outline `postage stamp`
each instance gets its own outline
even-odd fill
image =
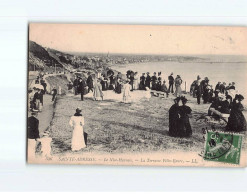
[[[207,133],[205,147],[204,160],[229,163],[234,164],[239,164],[240,160],[241,149],[242,143],[242,135],[238,134],[229,133],[229,132],[208,131]]]

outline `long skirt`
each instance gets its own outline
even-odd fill
[[[71,147],[72,151],[80,150],[81,149],[86,147],[85,141],[84,138],[83,127],[79,125],[77,126],[75,126],[73,131],[72,140]]]
[[[176,86],[175,95],[176,97],[181,96],[182,93],[181,86],[179,85]]]

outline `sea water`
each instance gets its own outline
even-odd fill
[[[174,79],[179,74],[183,80],[182,89],[183,90],[189,91],[191,83],[196,79],[199,74],[202,80],[206,77],[210,78],[209,79],[209,84],[213,86],[213,90],[219,81],[222,82],[226,82],[227,85],[232,82],[235,82],[236,90],[246,98],[243,102],[245,105],[247,102],[247,86],[246,88],[247,80],[247,63],[241,62],[187,62],[167,61],[162,62],[150,62],[130,64],[119,65],[115,65],[111,67],[125,75],[127,70],[131,70],[138,73],[139,77],[143,73],[150,72],[150,76],[152,76],[154,72],[159,73],[157,72],[162,72],[162,77],[166,80],[168,86],[168,76],[173,72]]]

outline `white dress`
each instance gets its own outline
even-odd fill
[[[74,127],[71,144],[72,151],[79,150],[86,147],[85,141],[84,138],[83,128],[84,122],[84,117],[82,116],[72,116],[69,122],[70,126]]]

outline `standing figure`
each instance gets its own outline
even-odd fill
[[[108,88],[108,83],[107,82],[108,80],[106,76],[102,74],[102,78],[101,83],[102,87],[102,91],[106,91]]]
[[[43,78],[41,81],[41,85],[42,85],[44,89],[43,90],[43,94],[46,94],[47,90],[46,91],[47,85],[47,84]]]
[[[83,81],[81,77],[79,80],[79,84],[78,87],[81,94],[81,99],[83,102],[84,98],[85,90],[86,85],[84,79]]]
[[[215,87],[215,91],[218,90],[220,90],[221,81],[220,83],[219,81]]]
[[[76,77],[73,83],[73,84],[75,95],[78,95],[78,85],[79,81],[78,77]]]
[[[130,94],[131,86],[129,82],[131,81],[128,80],[126,81],[125,82],[125,83],[123,87],[123,102],[125,103],[129,103],[129,100],[131,96]]]
[[[103,96],[102,87],[100,83],[100,80],[99,79],[95,79],[93,86],[94,84],[93,96],[95,101],[96,99],[98,101],[99,100],[103,100]]]
[[[119,78],[118,77],[116,81],[116,85],[115,92],[119,94],[121,93],[122,84],[121,86],[121,79]]]
[[[130,79],[131,91],[135,90],[134,89],[134,73],[135,72],[131,71],[129,79]]]
[[[175,88],[176,86],[175,95],[176,97],[181,96],[182,92],[181,88],[182,80],[180,76],[181,75],[177,75],[177,76],[175,80]]]
[[[41,102],[43,98],[41,97],[43,97],[40,89],[37,89],[36,93],[35,93],[33,98],[33,102],[35,106],[34,105],[35,109],[36,110],[41,111],[42,109],[42,102]]]
[[[236,95],[233,101],[231,106],[230,117],[228,118],[228,122],[226,128],[227,131],[231,131],[236,132],[246,131],[246,120],[242,112],[244,109],[243,104],[242,106],[241,101],[245,98],[241,95]]]
[[[169,82],[169,90],[168,88],[170,94],[170,92],[173,93],[174,93],[173,87],[174,83],[174,79],[173,74],[172,72],[168,78]]]
[[[49,134],[46,130],[43,134],[43,137],[38,140],[41,142],[41,148],[42,156],[50,157],[51,155],[51,143],[52,139],[53,138],[49,137]]]
[[[73,131],[71,143],[71,147],[72,151],[77,151],[81,149],[86,147],[85,141],[84,138],[84,133],[83,129],[84,123],[84,118],[81,114],[81,109],[77,107],[76,112],[71,118],[69,122],[70,126],[73,127]]]
[[[187,100],[183,95],[181,98],[182,104],[183,105],[179,107],[181,116],[180,118],[180,122],[179,123],[180,129],[179,133],[181,137],[188,137],[192,135],[192,131],[189,119],[189,115],[190,115],[192,111],[190,107],[188,106],[186,106]]]
[[[157,91],[161,91],[162,79],[161,75],[160,77],[161,71],[160,73],[159,71],[158,76],[159,74],[157,83],[156,88]]]
[[[37,112],[32,112],[30,117],[28,119],[28,130],[27,134],[28,142],[28,158],[32,158],[35,157],[36,146],[36,142],[39,137],[40,139],[39,132],[39,120],[37,118]]]
[[[142,73],[142,76],[140,78],[140,84],[139,89],[141,90],[145,90],[145,73]]]
[[[93,87],[94,89],[93,82],[93,78],[91,74],[89,73],[88,72],[88,77],[86,82],[88,87],[88,94],[91,90],[93,93]]]
[[[196,92],[195,88],[196,86],[197,80],[194,80],[190,87],[190,95],[194,97],[196,97]]]
[[[224,82],[220,85],[219,89],[221,94],[222,92],[224,94],[226,90],[226,83]]]
[[[138,72],[135,72],[134,75],[134,79],[133,88],[134,90],[138,90],[139,85],[139,81],[138,83],[139,79]]]
[[[54,101],[56,97],[57,93],[57,90],[55,86],[52,90],[52,101]],[[76,86],[76,88],[77,88],[77,87]]]
[[[152,90],[156,90],[157,86],[157,80],[156,73],[155,71],[151,79],[152,83]]]
[[[201,79],[199,75],[197,78],[197,82],[195,84],[195,89],[196,93],[195,91],[197,99],[197,103],[200,104],[200,102],[202,94],[202,90]]]
[[[151,78],[148,71],[147,74],[145,82],[145,86],[149,88],[150,89]]]
[[[109,77],[110,81],[109,88],[110,90],[114,90],[114,77],[112,73]]]
[[[180,110],[179,107],[180,97],[176,97],[178,98],[174,99],[174,105],[171,106],[169,110],[169,135],[172,136],[177,137],[179,134],[179,126],[180,112],[179,114]]]

